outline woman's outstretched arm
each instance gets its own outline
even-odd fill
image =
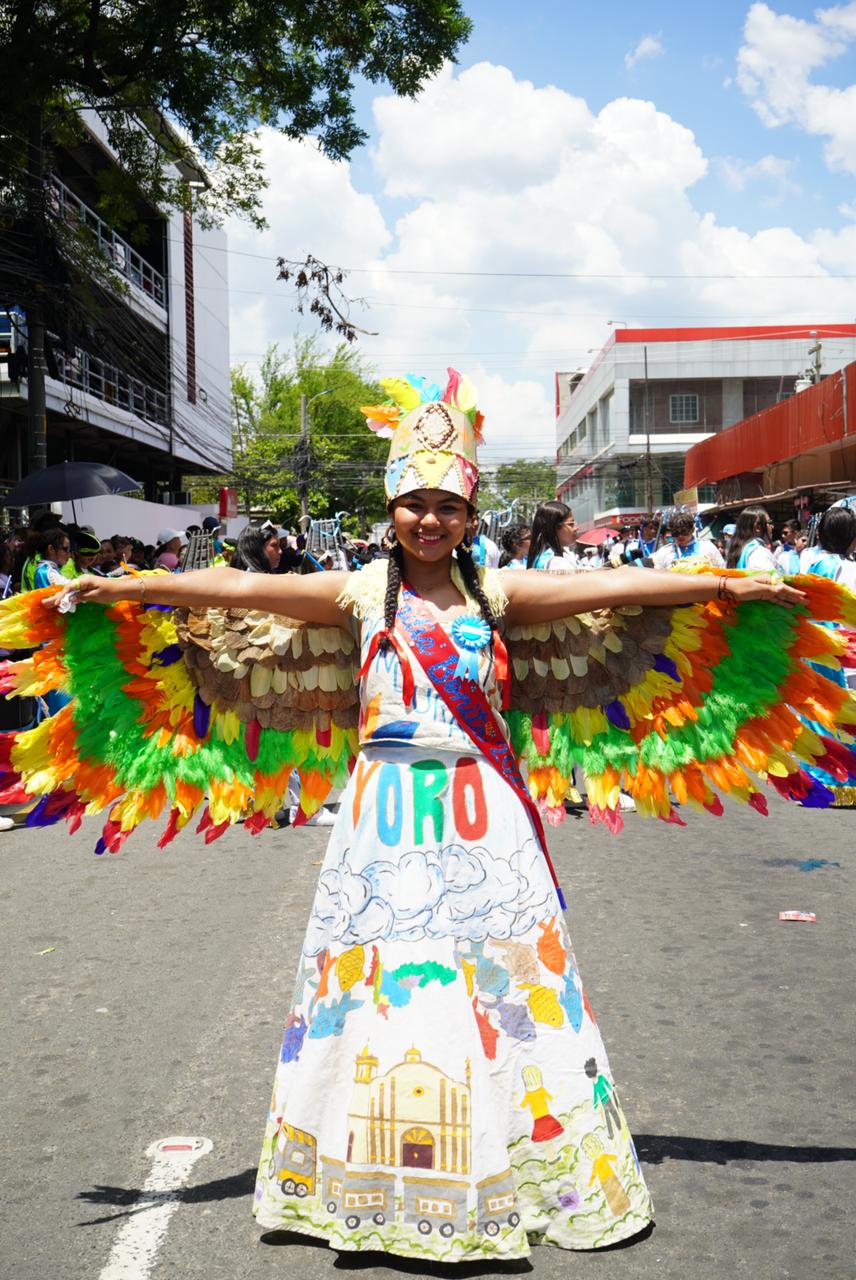
[[[57,607],[63,597],[75,592],[81,601],[108,604],[126,600],[191,608],[243,608],[275,613],[318,625],[344,625],[347,617],[336,602],[345,585],[348,575],[343,572],[319,572],[311,575],[250,573],[223,567],[218,567],[177,574],[150,574],[112,578],[84,575],[45,602],[47,607]]]
[[[505,616],[506,623],[510,625],[551,621],[568,615],[627,605],[660,606],[700,603],[717,598],[722,587],[739,601],[756,600],[771,600],[784,605],[800,603],[804,594],[766,575],[731,578],[716,573],[686,574],[626,566],[618,569],[575,574],[555,574],[533,571],[507,573],[503,575],[503,584],[509,601]]]

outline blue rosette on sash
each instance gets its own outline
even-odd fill
[[[459,651],[459,658],[453,674],[456,679],[478,683],[478,654],[490,641],[491,629],[483,618],[472,615],[462,615],[455,619],[451,627],[451,636]]]

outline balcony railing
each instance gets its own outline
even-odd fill
[[[106,403],[125,410],[148,422],[167,426],[169,421],[169,404],[167,395],[84,351],[78,349],[72,354],[57,352],[57,363],[61,382],[71,387],[75,387]]]
[[[162,308],[166,306],[165,278],[78,197],[55,177],[49,186],[48,199],[53,212],[71,226],[85,225],[94,236],[102,253],[123,276]]]

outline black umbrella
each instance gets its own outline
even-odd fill
[[[55,465],[33,473],[15,485],[2,501],[4,506],[16,508],[45,505],[56,502],[99,496],[121,494],[141,490],[142,486],[125,473],[111,466],[94,462],[72,461]]]

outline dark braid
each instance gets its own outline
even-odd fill
[[[402,580],[403,563],[400,544],[396,541],[391,550],[388,560],[387,582],[384,606],[384,615],[385,631],[390,634],[395,624],[399,593]],[[380,638],[379,647],[384,651],[389,650],[392,646],[387,633]]]
[[[479,578],[478,571],[469,548],[461,544],[456,551],[458,563],[465,586],[478,603],[485,620],[493,632],[499,630],[499,622],[492,610]]]
[[[479,579],[478,571],[469,549],[462,544],[455,550],[462,578],[467,589],[480,606],[483,617],[493,632],[499,630],[500,624],[492,609]],[[401,546],[397,541],[393,546],[388,559],[387,582],[384,604],[384,627],[388,634],[394,628],[403,569]],[[379,642],[380,649],[385,652],[392,647],[388,635],[383,635]]]

